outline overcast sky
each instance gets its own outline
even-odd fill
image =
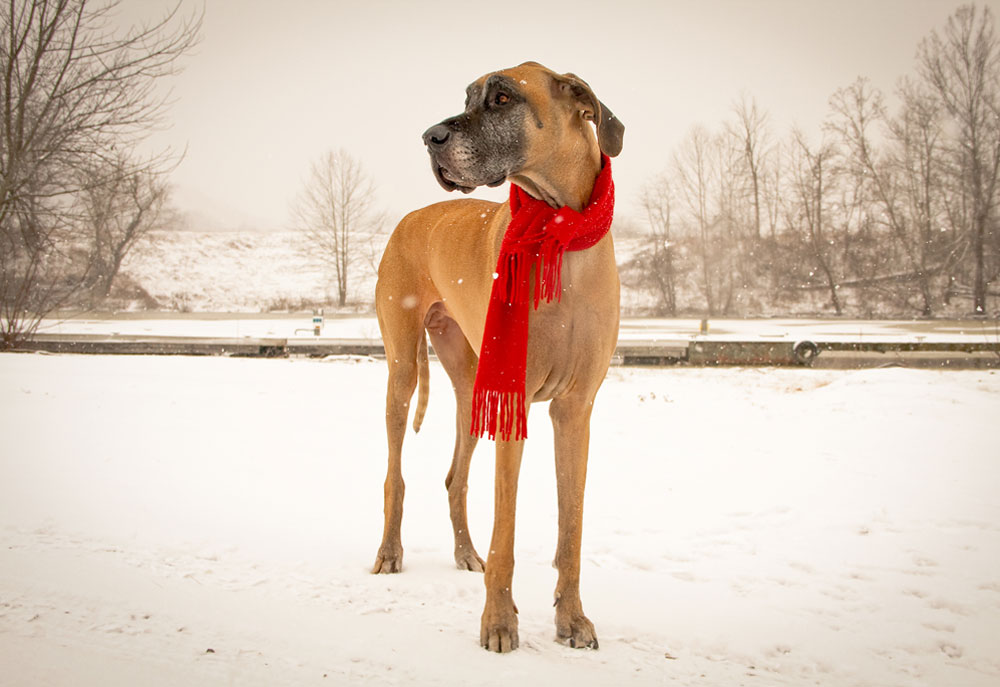
[[[169,128],[152,135],[149,145],[188,151],[173,177],[176,205],[192,214],[193,228],[288,229],[290,208],[312,161],[327,149],[343,148],[358,158],[377,185],[378,200],[393,221],[411,209],[451,197],[433,179],[420,135],[432,124],[463,109],[465,85],[484,73],[534,59],[559,72],[574,72],[585,80],[626,125],[624,151],[614,164],[619,215],[639,217],[637,198],[644,181],[667,167],[672,149],[696,123],[715,127],[730,115],[733,102],[745,91],[770,113],[777,134],[784,135],[793,123],[816,136],[832,92],[863,74],[882,90],[893,91],[899,77],[914,72],[916,45],[933,29],[940,29],[960,3],[942,0],[705,0],[568,2],[536,0],[406,2],[402,0],[206,0],[202,41],[171,85],[174,98]],[[123,0],[118,19],[125,24],[159,17],[176,0]],[[481,197],[503,199],[505,190],[481,190]],[[197,11],[201,3],[184,0],[188,13]],[[984,3],[1000,16],[1000,0]]]

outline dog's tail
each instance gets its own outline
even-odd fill
[[[429,377],[428,348],[426,332],[421,332],[417,357],[418,379],[418,392],[417,404],[413,420],[413,428],[415,432],[419,432],[427,407],[429,395]]]

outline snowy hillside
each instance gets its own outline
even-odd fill
[[[260,312],[309,310],[336,302],[336,288],[332,273],[310,252],[301,235],[295,232],[180,232],[157,232],[136,247],[123,266],[121,285],[141,287],[152,299],[145,307],[172,311],[217,312]],[[387,235],[363,238],[359,243],[357,259],[352,267],[347,311],[367,311],[373,302],[376,271]],[[640,244],[634,239],[615,240],[619,262],[630,259]],[[644,296],[624,294],[625,304]]]
[[[299,234],[292,232],[182,232],[157,232],[148,240],[139,244],[123,266],[122,275],[142,287],[156,302],[159,309],[181,311],[238,312],[265,312],[277,310],[308,310],[316,304],[335,301],[333,280],[325,275],[320,262],[311,258]],[[358,263],[359,285],[350,300],[368,301],[373,295],[374,271],[368,264]]]

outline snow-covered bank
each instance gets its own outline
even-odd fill
[[[818,342],[951,342],[1000,344],[1000,322],[993,320],[874,320],[769,318],[765,319],[713,319],[708,322],[708,338],[719,340],[810,340]],[[43,320],[38,332],[43,334],[152,335],[156,336],[313,338],[313,316],[307,313],[267,315],[224,313],[180,314],[152,313],[68,313]],[[620,327],[620,340],[689,339],[701,335],[701,321],[695,319],[623,318]],[[373,315],[343,316],[324,317],[321,332],[325,338],[365,339],[378,340],[380,336],[377,321]]]
[[[374,362],[200,358],[86,357],[0,354],[0,659],[6,684],[432,684],[995,685],[1000,678],[1000,452],[1000,374],[993,372],[758,370],[734,369],[612,370],[595,407],[584,538],[583,601],[602,641],[599,652],[570,650],[554,642],[551,602],[556,521],[550,432],[544,407],[534,407],[521,477],[514,591],[520,610],[521,649],[511,656],[495,657],[477,647],[483,592],[481,575],[455,570],[443,480],[450,461],[454,408],[447,376],[433,364],[430,408],[422,431],[405,442],[404,574],[369,576],[382,527],[384,365]],[[479,551],[485,554],[492,520],[492,460],[483,441],[470,480],[470,526]]]
[[[126,256],[113,296],[104,307],[128,310],[165,310],[177,312],[285,312],[326,306],[332,312],[338,295],[333,272],[321,262],[302,234],[294,231],[154,231]],[[652,236],[615,226],[612,230],[622,289],[621,304],[623,312],[634,317],[662,311],[661,296],[642,258],[652,249]],[[760,282],[755,286],[736,286],[728,311],[731,315],[753,317],[834,315],[834,310],[825,289],[776,291]],[[371,312],[377,268],[391,227],[386,225],[384,233],[352,239],[356,251],[348,273],[347,305],[339,310],[346,313]],[[916,317],[921,311],[915,303],[908,305],[879,293],[861,293],[846,283],[839,296],[846,317]],[[679,274],[676,281],[679,312],[688,317],[698,317],[707,307],[695,273]],[[936,303],[935,312],[938,317],[961,317],[972,312],[971,299],[955,295],[949,304]],[[986,310],[995,314],[995,305]]]

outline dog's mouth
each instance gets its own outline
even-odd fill
[[[435,176],[441,186],[447,191],[459,190],[465,193],[470,193],[475,187],[464,184],[458,176],[453,174],[443,166],[437,164],[433,164],[435,171]]]
[[[439,184],[447,191],[451,191],[458,190],[464,193],[470,193],[479,185],[485,185],[492,188],[502,185],[506,180],[506,176],[503,176],[493,181],[482,184],[470,183],[452,172],[432,159],[432,167],[435,177]]]

